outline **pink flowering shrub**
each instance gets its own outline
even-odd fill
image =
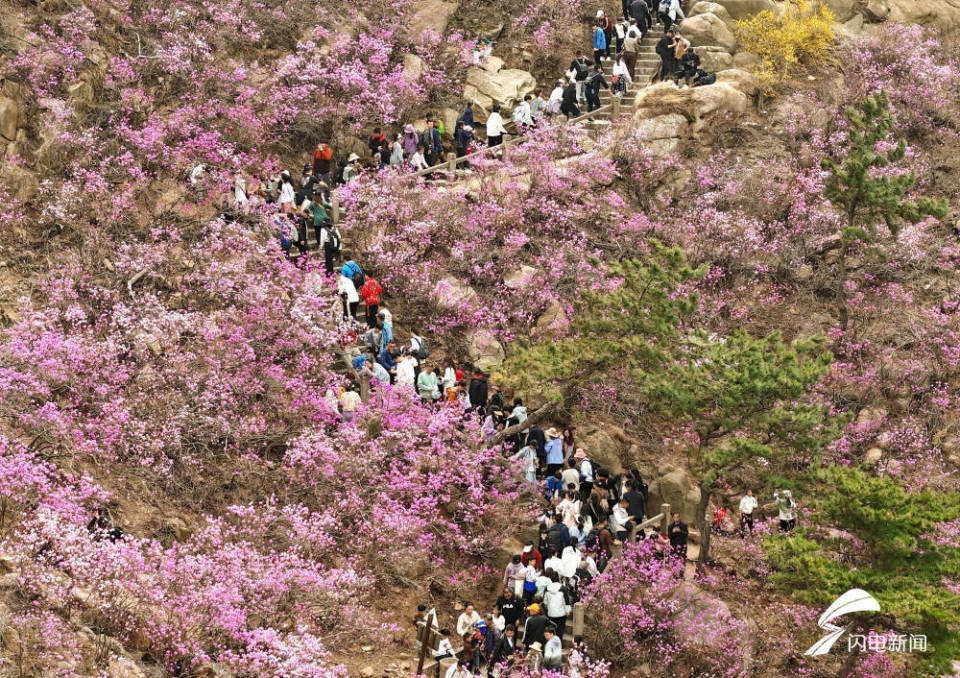
[[[593,257],[602,254],[599,234],[594,229],[594,215],[604,207],[605,196],[594,189],[613,178],[613,164],[589,154],[566,157],[586,141],[581,133],[559,126],[539,132],[536,140],[515,148],[508,162],[480,161],[472,178],[442,191],[406,176],[389,174],[350,186],[341,193],[350,209],[343,228],[355,242],[352,255],[367,263],[386,286],[403,290],[416,314],[417,323],[443,334],[470,327],[493,327],[507,339],[516,328],[528,328],[551,301],[576,299],[578,291],[593,283],[600,271]],[[517,273],[513,283],[504,278]]]
[[[688,676],[710,675],[746,676],[751,641],[747,625],[733,617],[723,604],[700,591],[694,584],[683,580],[683,563],[663,553],[664,546],[653,539],[635,544],[625,544],[621,555],[611,560],[607,569],[591,584],[584,597],[587,620],[585,640],[590,648],[617,667],[630,667],[647,662],[659,672],[655,675]]]

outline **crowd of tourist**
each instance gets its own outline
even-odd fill
[[[464,417],[477,417],[484,442],[499,441],[505,457],[515,464],[544,503],[537,538],[512,557],[503,574],[501,594],[484,615],[471,603],[464,603],[453,632],[439,621],[436,611],[420,605],[414,620],[419,626],[418,639],[424,643],[430,634],[423,629],[429,624],[441,638],[430,650],[435,659],[458,658],[442,678],[468,678],[486,668],[487,676],[508,676],[511,669],[566,669],[569,676],[579,676],[582,659],[575,642],[566,654],[562,642],[573,606],[625,541],[651,539],[664,557],[687,561],[688,525],[674,512],[664,532],[644,524],[648,487],[637,470],[609,471],[591,459],[588,451],[577,445],[573,429],[542,428],[536,423],[518,430],[529,415],[521,398],[507,399],[482,371],[465,372],[452,364],[440,369],[429,361],[430,351],[425,339],[414,333],[402,343],[394,333],[393,314],[382,302],[383,288],[373,275],[348,256],[339,266],[344,240],[331,216],[331,189],[357,179],[363,168],[427,170],[443,159],[444,120],[429,114],[422,132],[409,123],[394,135],[375,127],[368,140],[369,157],[364,161],[354,152],[336,164],[330,145],[319,143],[295,182],[287,170],[268,178],[236,178],[230,192],[233,210],[245,211],[259,204],[276,204],[273,222],[287,256],[295,245],[301,254],[309,252],[308,231],[312,229],[328,275],[336,275],[343,349],[352,377],[343,388],[326,392],[327,406],[343,421],[353,421],[362,406],[361,390],[390,384],[438,407],[458,408]],[[659,78],[696,85],[705,81],[697,55],[672,24],[684,18],[678,0],[662,0],[653,12],[645,0],[623,0],[623,19],[617,22],[598,11],[593,37],[593,63],[579,51],[546,101],[535,90],[514,108],[511,118],[520,132],[535,128],[546,116],[578,117],[583,103],[590,113],[600,107],[600,90],[622,96],[634,79],[640,42],[658,19],[666,28],[655,49],[661,60]],[[478,122],[468,101],[454,124],[453,146],[458,158],[476,151]],[[500,145],[507,131],[499,106],[493,106],[484,124],[487,145]],[[795,504],[788,490],[774,494],[782,531],[792,530],[796,523]],[[753,533],[757,499],[749,492],[739,501],[740,536]],[[717,507],[711,528],[719,533],[735,533],[724,508]],[[479,41],[473,57],[478,64],[490,57],[491,43]],[[607,83],[602,62],[613,61],[612,82]]]

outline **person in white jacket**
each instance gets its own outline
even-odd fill
[[[545,631],[545,637],[546,641],[544,645],[543,656],[543,669],[553,669],[557,670],[562,668],[563,657],[562,656],[562,643],[560,638],[555,631],[558,630],[548,625]]]
[[[351,317],[356,319],[356,314],[359,302],[359,296],[352,280],[344,275],[339,275],[337,281],[337,291],[342,300],[343,308],[343,319],[346,320]]]
[[[418,146],[414,154],[411,155],[409,163],[413,168],[416,171],[428,169],[429,166],[426,161],[422,146]]]
[[[613,75],[616,79],[615,88],[618,96],[623,96],[626,92],[629,86],[632,85],[633,81],[623,54],[621,54],[613,67]]]
[[[396,385],[415,390],[416,373],[415,368],[415,357],[404,355],[397,359]]]
[[[534,126],[534,121],[532,117],[530,103],[532,98],[528,93],[524,99],[516,108],[513,113],[513,120],[521,131]]]
[[[544,112],[550,116],[559,114],[562,102],[563,91],[566,83],[562,80],[558,80],[556,85],[551,93]]]
[[[475,627],[482,619],[475,609],[472,603],[466,603],[464,612],[458,618],[456,627],[458,635],[461,637],[468,632],[473,632]]]
[[[567,615],[569,610],[559,581],[552,581],[546,588],[543,598],[545,613],[549,620],[557,629],[558,634],[561,638],[565,627]]]
[[[503,135],[507,133],[503,123],[499,105],[494,105],[492,111],[488,117],[486,125],[486,130],[488,146],[493,147],[501,144],[503,140]]]

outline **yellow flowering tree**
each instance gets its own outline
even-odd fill
[[[795,67],[801,63],[813,63],[825,58],[834,39],[834,15],[824,4],[815,9],[805,0],[794,0],[779,16],[768,10],[737,22],[736,35],[746,50],[760,56],[761,62],[753,69],[759,80],[762,92],[768,95],[773,93],[775,86],[789,77]]]

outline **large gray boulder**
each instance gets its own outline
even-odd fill
[[[489,330],[479,329],[471,332],[468,336],[468,356],[476,369],[487,372],[496,367],[500,367],[503,363],[505,358],[505,351],[503,346]]]
[[[702,0],[694,5],[687,13],[687,17],[697,16],[703,14],[713,14],[728,24],[734,21],[727,9],[722,5],[715,2]]]
[[[472,101],[484,109],[489,110],[493,104],[498,104],[506,108],[511,108],[522,100],[525,95],[530,93],[535,89],[537,84],[536,80],[529,72],[518,69],[502,69],[497,72],[493,73],[483,68],[473,67],[468,69],[463,98],[468,101]]]
[[[414,7],[414,13],[410,24],[415,31],[431,30],[442,34],[454,13],[458,10],[458,3],[444,0],[416,0]]]
[[[700,488],[684,470],[676,469],[662,476],[650,483],[646,509],[648,515],[653,516],[659,513],[661,505],[665,503],[670,504],[671,512],[679,513],[682,521],[690,525],[696,524],[696,517],[697,509],[701,496]]]
[[[774,0],[718,0],[719,4],[723,5],[733,19],[736,20],[747,18],[763,11],[770,11],[774,13],[779,13],[780,9]]]
[[[692,46],[719,46],[732,54],[735,50],[737,41],[732,31],[722,19],[711,12],[685,18],[680,25],[681,32],[690,42]]]

